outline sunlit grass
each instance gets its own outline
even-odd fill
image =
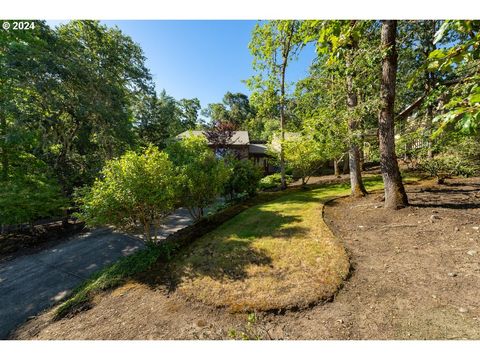
[[[177,289],[188,298],[195,299],[207,304],[227,308],[232,311],[269,310],[303,307],[330,297],[336,292],[349,272],[349,261],[343,245],[335,238],[322,219],[323,203],[331,198],[349,194],[350,188],[348,183],[343,184],[325,185],[309,190],[298,190],[269,202],[251,207],[228,221],[183,250],[170,265],[169,270]],[[368,190],[382,189],[381,178],[377,176],[365,179]]]

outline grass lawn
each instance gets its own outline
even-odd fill
[[[251,207],[223,224],[182,250],[167,267],[166,271],[172,282],[174,288],[187,297],[210,305],[227,308],[231,311],[271,310],[276,309],[301,308],[331,297],[338,289],[349,272],[349,259],[343,246],[333,235],[322,219],[323,203],[330,198],[349,194],[349,184],[323,185],[313,190],[295,191],[269,202]],[[365,179],[366,185],[369,190],[382,188],[381,177]]]

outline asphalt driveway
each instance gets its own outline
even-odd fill
[[[98,229],[91,232],[75,236],[65,242],[33,254],[26,255],[6,261],[0,262],[0,339],[6,339],[11,331],[30,317],[53,305],[64,298],[91,274],[112,263],[122,256],[131,254],[144,246],[143,242],[138,238],[114,232],[108,229]],[[169,217],[162,233],[164,237],[190,224],[191,220],[186,211],[180,209]]]

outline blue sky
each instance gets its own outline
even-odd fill
[[[141,46],[147,58],[146,64],[153,76],[158,93],[163,89],[170,95],[178,99],[198,97],[203,108],[209,103],[221,102],[223,96],[227,91],[249,93],[247,86],[241,82],[253,75],[252,64],[252,58],[248,49],[251,33],[256,21],[232,20],[221,21],[199,20],[186,20],[182,21],[166,20],[129,20],[119,21],[101,21],[109,26],[117,26]],[[287,79],[292,82],[304,77],[315,55],[313,46],[304,49],[296,62],[292,63],[287,72]],[[59,21],[46,21],[52,26],[58,25]]]

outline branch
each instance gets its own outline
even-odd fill
[[[423,103],[423,101],[430,92],[427,93],[421,96],[396,116],[395,120],[401,120],[409,116],[416,109]],[[458,84],[468,80],[472,79],[472,77],[467,77],[463,78],[458,78],[444,81],[440,83],[437,83],[435,87],[434,88],[438,87],[439,85],[450,86]]]
[[[397,115],[395,120],[401,120],[407,117],[417,108],[421,105],[426,96],[427,95],[422,95],[416,100]]]

